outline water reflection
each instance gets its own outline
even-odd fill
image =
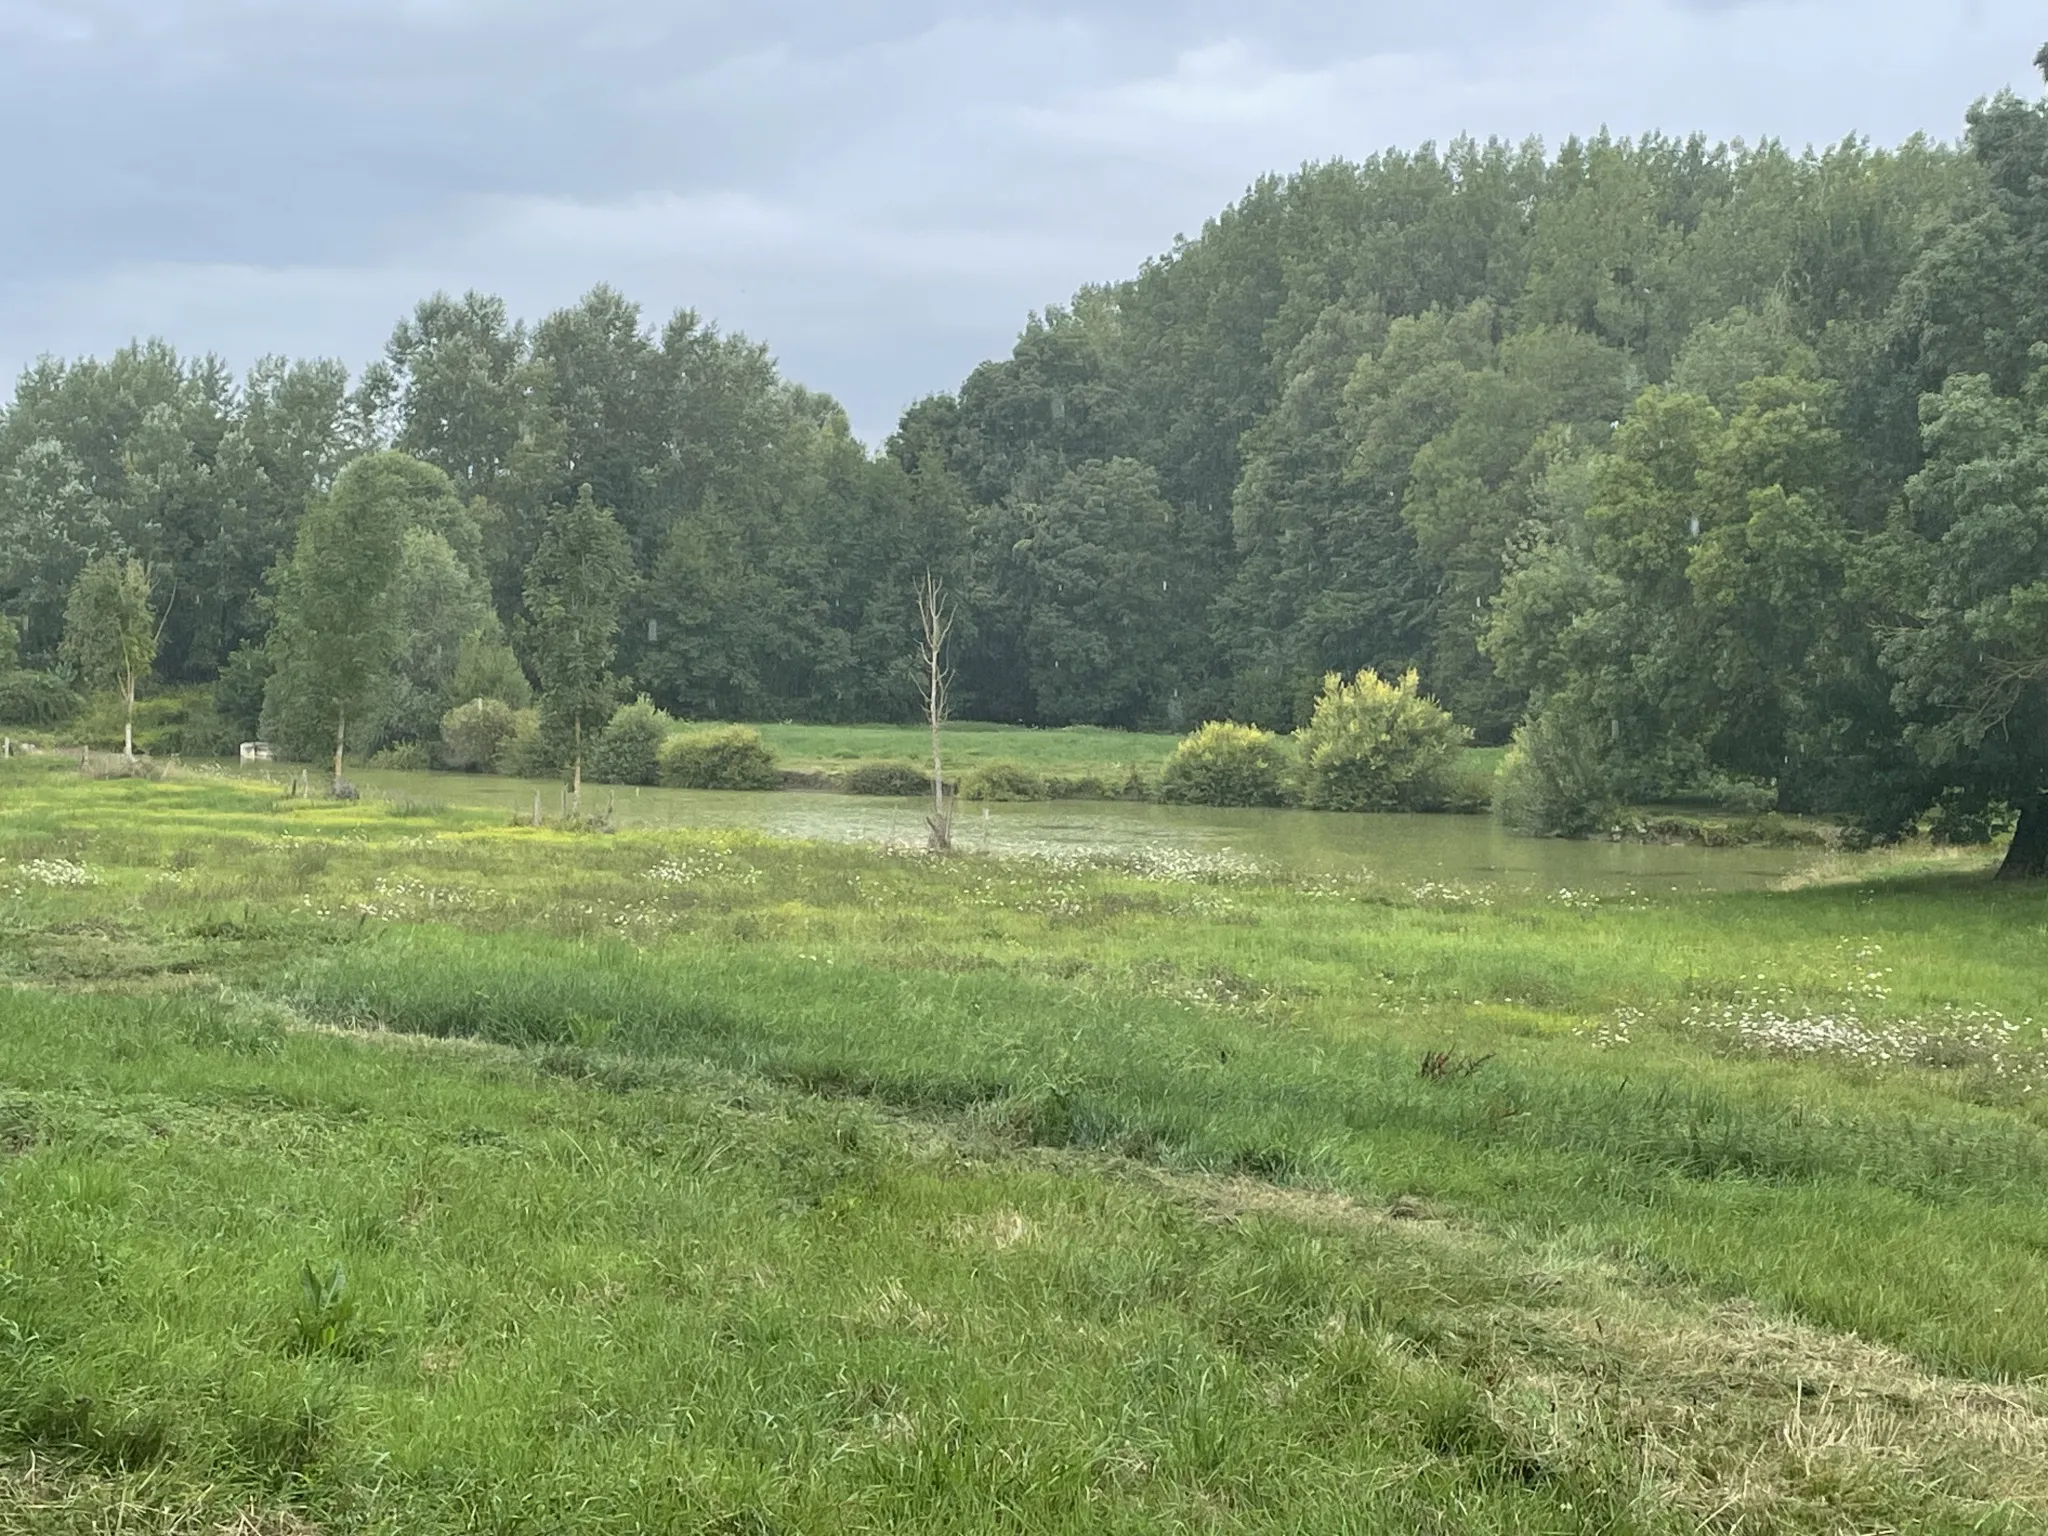
[[[1407,888],[1423,884],[1581,892],[1600,895],[1762,887],[1778,880],[1810,857],[1797,849],[1722,849],[1531,839],[1508,835],[1486,817],[1354,815],[1300,811],[1218,810],[1121,802],[963,805],[956,826],[956,844],[969,853],[1161,862],[1162,856],[1189,855],[1199,864],[1251,865],[1290,875],[1379,880]],[[585,809],[611,808],[621,827],[734,828],[808,840],[920,845],[925,834],[921,802],[806,793],[725,793],[587,785]],[[371,793],[402,794],[471,808],[502,808],[509,818],[530,815],[537,787],[533,782],[477,776],[369,771],[360,778]],[[555,812],[559,790],[552,784],[541,790],[545,812]]]

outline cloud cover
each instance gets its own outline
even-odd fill
[[[1604,127],[1806,142],[1957,135],[1967,102],[2002,87],[2039,88],[2030,64],[2048,23],[2018,0],[1475,0],[1462,7],[1118,0],[1083,7],[861,0],[576,0],[0,0],[0,115],[14,192],[0,230],[0,367],[10,376],[38,353],[103,352],[148,333],[243,364],[268,351],[369,360],[402,312],[433,288],[495,290],[532,318],[608,280],[658,318],[683,304],[769,343],[793,378],[838,395],[871,442],[886,434],[902,407],[1006,349],[1027,311],[1135,269],[1270,170],[1465,134],[1558,139]]]

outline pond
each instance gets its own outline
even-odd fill
[[[1523,838],[1480,816],[1355,815],[1291,810],[1226,810],[1120,802],[963,804],[956,820],[955,845],[966,852],[1029,857],[1125,860],[1162,870],[1263,869],[1286,875],[1375,879],[1409,890],[1422,885],[1641,895],[1768,887],[1812,860],[1811,851],[1764,847],[1728,849]],[[915,801],[800,792],[737,793],[590,785],[583,791],[586,810],[610,809],[621,827],[742,829],[802,840],[923,845],[925,805]],[[538,790],[547,815],[557,811],[560,786],[482,776],[367,770],[357,776],[369,794],[411,797],[469,808],[502,808],[508,819],[529,816]]]

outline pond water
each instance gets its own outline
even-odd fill
[[[1286,875],[1366,877],[1410,889],[1423,885],[1641,895],[1767,887],[1813,859],[1810,851],[1767,848],[1724,849],[1524,838],[1505,833],[1488,817],[1336,814],[1293,810],[1222,810],[1125,802],[963,804],[956,819],[955,845],[965,851],[1017,856],[1122,860],[1164,871],[1263,869]],[[925,806],[919,802],[832,794],[706,792],[592,785],[584,789],[586,810],[610,809],[621,827],[742,828],[787,838],[922,846]],[[410,797],[471,808],[502,808],[508,819],[530,815],[538,785],[530,781],[438,773],[367,771],[356,776],[369,794]],[[555,813],[560,788],[541,788],[544,813]]]

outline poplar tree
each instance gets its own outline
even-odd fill
[[[605,721],[620,689],[609,668],[617,649],[621,613],[635,576],[630,541],[611,511],[598,505],[587,483],[569,508],[553,511],[525,577],[525,597],[534,666],[540,682],[542,730],[571,763],[572,796],[579,797],[586,730]]]
[[[274,604],[276,619],[268,644],[273,667],[264,698],[265,729],[293,751],[307,751],[323,739],[332,746],[332,782],[338,791],[351,729],[361,737],[375,728],[404,638],[394,591],[403,556],[404,538],[419,505],[438,503],[448,492],[443,473],[404,454],[385,452],[356,459],[341,473],[330,493],[314,502],[301,520],[292,556],[280,574]]]

